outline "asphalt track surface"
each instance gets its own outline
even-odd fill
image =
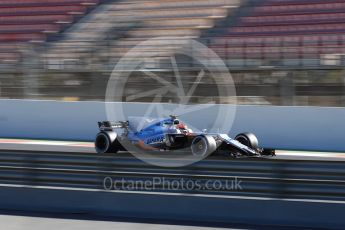
[[[123,221],[94,220],[92,216],[90,220],[48,217],[20,215],[13,214],[7,215],[0,215],[0,229],[46,229],[49,227],[51,229],[108,229],[112,228],[121,229],[185,229],[192,230],[205,228],[182,224],[175,225],[156,223],[143,223],[140,221],[131,220]],[[18,156],[19,161],[25,155],[29,156],[33,155],[43,159],[49,159],[58,153],[62,157],[71,155],[71,159],[90,158],[94,156],[101,157],[95,153],[94,147],[92,142],[51,141],[43,140],[29,140],[7,139],[0,139],[0,154]],[[342,165],[345,160],[345,153],[329,152],[315,152],[278,150],[275,157],[268,158],[273,162],[283,162],[285,161],[301,163],[310,161],[330,164],[335,161]],[[265,196],[263,195],[255,196],[232,194],[200,194],[211,198],[226,197],[240,199],[271,199],[284,200],[296,202],[313,202],[324,203],[333,202],[339,204],[345,204],[343,196],[329,200],[324,199],[319,197],[307,199],[303,199],[291,197],[287,199],[286,198]],[[66,168],[62,164],[60,169],[55,165],[48,165],[49,168],[32,168],[44,174],[48,170],[53,171],[58,174],[66,170],[79,175],[88,174],[102,174],[97,167],[84,170],[79,168]],[[333,179],[325,178],[308,178],[303,175],[303,178],[285,178],[287,183],[300,183],[298,182],[337,184],[341,186],[345,183],[342,177]],[[105,157],[114,161],[118,158],[120,162],[131,162],[135,159],[130,153],[124,152],[117,154],[109,154]],[[19,173],[29,172],[36,175],[29,167],[19,167],[15,166],[10,170],[18,170]],[[161,172],[155,171],[164,176],[176,176],[174,170],[171,171],[167,170]],[[75,188],[71,187],[65,187],[59,189],[77,189],[97,191],[103,190],[100,188]],[[208,162],[218,164],[225,164],[216,162],[223,162],[226,158],[220,158],[214,157]],[[175,194],[162,191],[166,195],[195,196],[199,194]],[[135,174],[143,170],[141,173],[146,175],[152,168],[144,169],[137,168]],[[276,178],[263,178],[266,176],[261,174],[262,178],[256,178],[264,181],[269,180],[275,181]],[[194,176],[187,170],[186,172],[182,171],[183,176]],[[0,186],[23,186],[19,184],[1,184]],[[253,228],[253,226],[234,226],[234,228]],[[204,173],[208,173],[209,168],[205,168]],[[4,168],[13,167],[8,165],[3,165]],[[123,168],[126,172],[121,173],[129,173],[127,168]],[[113,169],[109,169],[106,173],[112,172]],[[251,175],[247,179],[252,181]],[[249,158],[247,162],[252,162]],[[35,185],[31,187],[41,187]],[[206,229],[214,229],[209,227]]]
[[[44,140],[13,139],[8,139],[0,138],[0,150],[34,151],[60,152],[87,153],[92,153],[96,154],[94,148],[94,144],[91,142],[62,141]],[[280,150],[276,150],[276,156],[271,159],[280,160],[309,160],[332,161],[345,161],[345,153],[335,152],[326,152],[304,151],[300,151]]]
[[[0,139],[0,168],[2,172],[2,178],[0,178],[0,186],[28,186],[59,187],[59,189],[77,189],[95,191],[104,190],[104,179],[108,176],[112,178],[125,178],[127,183],[129,179],[134,178],[141,181],[151,180],[155,178],[165,178],[172,181],[176,179],[201,180],[205,183],[209,180],[229,181],[237,177],[242,179],[246,186],[245,192],[231,189],[210,189],[203,187],[193,192],[193,196],[200,192],[202,196],[219,197],[230,197],[235,196],[242,199],[252,199],[248,197],[264,199],[280,198],[289,199],[299,199],[308,196],[308,202],[312,199],[316,199],[321,202],[327,202],[331,200],[335,202],[345,203],[345,182],[344,153],[305,152],[299,151],[278,151],[275,157],[234,159],[227,156],[211,156],[194,164],[183,167],[159,167],[146,163],[127,152],[112,153],[100,155],[95,153],[92,142],[77,142],[30,140]],[[176,193],[184,194],[185,189],[172,191],[166,188],[157,186],[150,194],[176,195]],[[146,189],[138,191],[125,191],[132,192],[147,193]]]
[[[48,229],[52,230],[57,229],[81,229],[85,230],[104,229],[120,229],[133,230],[131,229],[154,230],[162,229],[171,230],[201,230],[208,229],[212,230],[225,229],[223,228],[203,227],[195,226],[191,223],[182,223],[178,225],[169,223],[156,223],[157,221],[138,220],[132,219],[125,220],[109,219],[98,219],[93,216],[89,217],[67,216],[61,216],[51,215],[53,216],[43,216],[47,214],[40,213],[36,214],[28,213],[19,213],[21,214],[16,213],[0,214],[0,228],[10,230],[21,230],[25,229],[34,230],[43,230]],[[80,142],[51,141],[33,140],[3,139],[0,139],[0,152],[6,150],[13,150],[26,152],[30,151],[69,152],[78,152],[88,154],[95,153],[92,143]]]

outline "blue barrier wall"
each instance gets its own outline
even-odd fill
[[[233,136],[240,132],[247,131],[253,132],[257,135],[262,146],[280,149],[320,150],[325,151],[345,151],[345,108],[293,107],[259,106],[237,106],[237,112],[229,136]],[[74,140],[93,140],[98,130],[96,122],[100,120],[106,120],[105,104],[102,102],[72,102],[50,101],[12,100],[0,100],[0,137],[27,138],[53,139]],[[203,109],[197,112],[197,116],[194,114],[188,114],[180,117],[188,123],[189,121],[195,126],[201,129],[210,127],[217,114],[219,108],[228,106],[233,107],[232,105],[216,105],[212,107]],[[148,107],[148,104],[142,103],[132,103],[123,105],[129,115],[141,115],[140,113]],[[222,126],[221,122],[225,123],[230,121],[224,120],[218,121],[218,125]]]

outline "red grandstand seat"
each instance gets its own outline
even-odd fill
[[[0,0],[0,63],[15,60],[20,58],[20,48],[19,43],[31,41],[41,42],[45,41],[48,33],[56,33],[60,31],[62,27],[61,23],[72,23],[74,20],[74,14],[80,15],[85,13],[89,6],[95,5],[99,3],[99,0],[19,0]]]
[[[25,6],[43,6],[52,5],[56,6],[61,5],[79,5],[77,4],[84,5],[94,5],[99,3],[99,0],[43,0],[45,1],[39,0],[15,0],[17,1],[9,0],[1,0],[0,3],[0,7],[4,7],[13,6],[17,7],[18,6],[22,7]]]
[[[283,5],[290,5],[295,4],[293,5],[304,4],[310,4],[325,3],[325,0],[265,0],[262,5],[268,6]],[[344,1],[342,0],[327,0],[327,3],[341,3]]]
[[[43,41],[46,39],[46,35],[41,33],[29,33],[25,34],[21,33],[16,33],[12,34],[0,34],[0,42],[18,42],[35,41]]]
[[[344,22],[345,20],[345,13],[340,12],[342,13],[320,13],[306,14],[284,15],[258,16],[254,16],[242,17],[241,20],[241,25],[248,26],[253,26],[260,25],[258,26],[269,25],[297,25],[302,23],[306,24],[307,23],[315,24],[319,23],[332,22]]]
[[[244,16],[240,16],[236,25],[232,27],[222,36],[212,41],[217,52],[224,58],[247,59],[270,59],[275,60],[286,59],[318,59],[323,54],[332,54],[343,53],[345,50],[345,1],[343,0],[266,0],[260,5],[254,7],[252,12]]]
[[[38,32],[51,33],[55,33],[59,31],[60,29],[60,25],[56,24],[33,24],[31,25],[0,25],[0,33],[34,33]]]
[[[230,34],[245,34],[258,33],[262,35],[265,34],[283,33],[298,34],[303,34],[306,32],[310,33],[311,32],[316,32],[337,31],[345,31],[345,23],[329,23],[325,24],[314,24],[296,25],[292,26],[288,25],[268,26],[241,26],[235,27],[230,29]]]
[[[287,14],[306,13],[325,12],[329,11],[338,12],[344,12],[345,8],[345,2],[334,2],[322,1],[324,2],[315,4],[306,2],[303,4],[296,4],[284,5],[262,6],[256,7],[254,11],[254,15],[273,15],[278,13],[281,14]]]
[[[0,16],[0,24],[29,24],[54,23],[58,23],[62,22],[69,23],[73,22],[73,17],[74,16],[70,15],[60,14],[62,15],[34,15],[14,16]]]
[[[86,12],[86,6],[80,5],[72,5],[70,6],[50,6],[20,7],[0,7],[0,14],[1,16],[8,15],[38,15],[59,14],[82,14]]]

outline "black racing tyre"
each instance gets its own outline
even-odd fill
[[[215,139],[212,136],[208,135],[199,135],[201,136],[196,136],[193,140],[191,144],[191,151],[194,156],[204,157],[216,151],[217,146],[216,143]]]
[[[115,132],[111,131],[102,131],[97,134],[95,140],[95,146],[96,152],[100,154],[107,153],[115,153],[119,151],[120,147],[120,145],[117,139],[117,135]]]
[[[258,140],[256,136],[252,133],[245,132],[247,133],[241,133],[236,136],[235,139],[236,140],[245,145],[253,149],[258,149],[259,147]]]

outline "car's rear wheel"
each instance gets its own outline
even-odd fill
[[[238,134],[235,138],[235,140],[239,141],[240,143],[249,147],[253,149],[257,149],[259,146],[257,137],[252,133],[248,133],[242,133]]]
[[[111,131],[101,131],[103,132],[99,132],[96,136],[95,142],[95,146],[96,152],[100,154],[107,153],[115,153],[120,150],[120,145],[118,142],[116,133]]]
[[[216,149],[217,148],[215,139],[211,136],[207,135],[202,135],[204,136],[198,136],[194,138],[191,144],[191,151],[194,156],[203,157],[204,157],[214,152]]]

